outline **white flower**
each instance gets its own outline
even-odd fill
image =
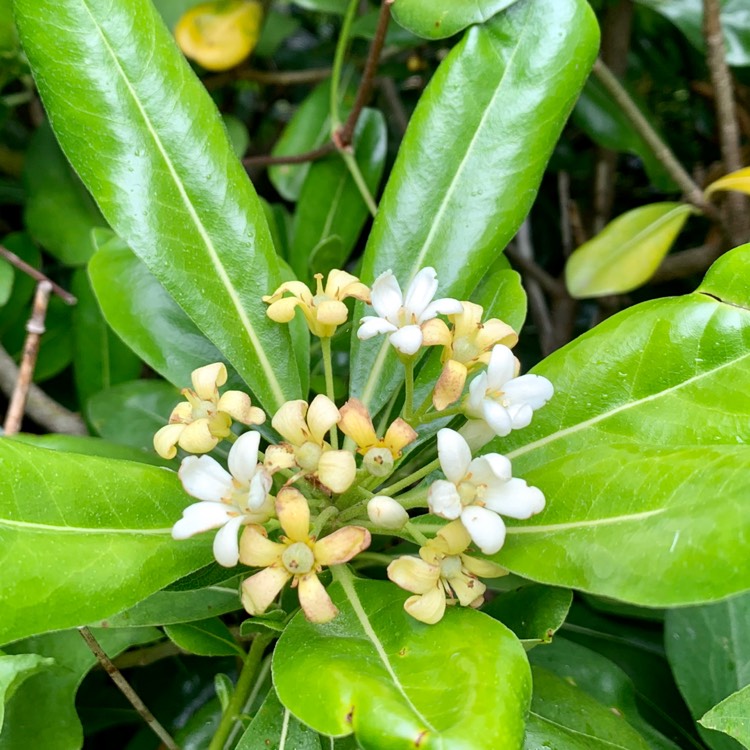
[[[469,386],[469,392],[464,411],[468,417],[483,420],[494,434],[501,437],[508,435],[514,429],[518,429],[528,426],[531,422],[534,410],[541,408],[552,397],[554,390],[550,381],[541,376],[530,374],[516,377],[519,363],[509,348],[503,345],[496,345],[492,351],[488,369],[472,380]]]
[[[396,530],[400,529],[408,522],[409,518],[407,511],[394,499],[386,496],[375,496],[368,501],[367,508],[367,512],[371,522],[376,525],[382,528]]]
[[[366,316],[362,318],[358,334],[359,339],[365,340],[380,334],[389,334],[390,343],[400,352],[406,355],[414,355],[421,347],[423,343],[422,325],[440,314],[459,314],[463,309],[460,302],[451,298],[443,298],[432,301],[439,287],[435,269],[431,267],[426,267],[417,273],[409,286],[405,298],[396,279],[391,270],[386,271],[377,278],[372,287],[371,294],[372,304],[378,316]]]
[[[274,503],[269,494],[272,484],[271,475],[257,462],[260,433],[249,431],[238,438],[228,454],[229,473],[210,456],[189,456],[183,460],[179,472],[179,476],[187,493],[201,501],[186,508],[181,519],[173,526],[172,535],[175,539],[185,539],[204,531],[219,528],[213,543],[214,556],[220,565],[230,567],[237,565],[239,557],[238,532],[241,526],[252,523],[262,524],[274,514]]]
[[[524,480],[512,478],[510,461],[504,456],[494,453],[472,459],[470,448],[462,436],[453,430],[445,428],[438,431],[438,455],[446,480],[438,480],[431,485],[428,495],[428,502],[431,513],[450,520],[460,519],[474,542],[484,554],[493,554],[500,550],[505,540],[505,525],[500,514],[519,519],[526,519],[542,510],[545,505],[544,495],[538,488],[528,486]]]

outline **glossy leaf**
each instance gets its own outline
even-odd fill
[[[520,748],[530,689],[528,666],[521,645],[503,625],[471,609],[450,608],[438,625],[426,626],[412,619],[402,608],[407,595],[388,582],[357,580],[346,574],[328,590],[341,613],[327,625],[314,625],[298,614],[281,637],[274,652],[273,669],[274,685],[283,704],[299,719],[323,734],[338,736],[354,733],[363,750],[411,748],[488,748]]]
[[[153,451],[153,437],[156,431],[167,424],[171,411],[181,399],[178,390],[163,381],[153,380],[140,380],[115,386],[92,397],[87,404],[86,415],[93,428],[105,439],[115,443],[146,451]]]
[[[77,750],[83,745],[83,732],[75,707],[75,696],[84,676],[96,665],[96,658],[76,629],[28,639],[6,648],[17,655],[33,651],[45,658],[54,660],[54,664],[22,684],[7,706],[5,722],[0,737],[0,746],[5,750],[28,750],[30,745],[47,750]],[[159,632],[148,628],[113,630],[93,630],[93,634],[107,654],[113,658],[128,647],[152,641],[160,637]]]
[[[744,168],[726,175],[710,184],[704,191],[707,197],[716,191],[726,191],[728,190],[741,192],[746,194],[750,194],[750,168]]]
[[[0,471],[4,479],[0,487],[0,564],[15,573],[0,580],[0,601],[5,616],[0,621],[0,643],[51,630],[77,626],[97,618],[105,617],[132,605],[199,567],[210,557],[210,539],[203,538],[177,542],[171,538],[171,527],[189,501],[174,473],[155,467],[124,461],[56,452],[0,439]]]
[[[227,360],[187,316],[146,267],[119,238],[115,237],[101,245],[89,264],[89,275],[100,306],[110,326],[126,344],[153,369],[180,389],[189,385],[191,371],[208,363]],[[230,366],[229,387],[241,387],[242,382]]]
[[[294,218],[293,235],[289,261],[298,278],[309,281],[315,272],[325,274],[333,268],[342,268],[357,240],[368,215],[368,209],[344,161],[338,155],[312,164],[302,189]],[[363,177],[371,193],[376,194],[385,163],[387,143],[387,131],[384,117],[378,110],[365,109],[360,119],[355,139],[355,156]],[[339,239],[336,252],[324,258],[311,257],[312,250],[331,237]]]
[[[746,748],[750,747],[750,684],[744,688],[731,695],[704,715],[699,721],[705,727],[726,733],[738,740]]]
[[[499,450],[512,460],[515,473],[545,491],[547,508],[530,522],[511,524],[506,545],[496,559],[513,572],[545,583],[574,588],[646,606],[669,606],[714,601],[750,587],[750,574],[743,551],[750,524],[750,476],[745,468],[750,460],[750,390],[741,384],[750,383],[750,283],[746,271],[739,280],[735,273],[750,261],[750,246],[743,246],[722,257],[711,269],[701,290],[685,297],[650,301],[622,312],[547,358],[533,371],[550,379],[557,391],[551,402],[535,414],[531,426],[490,443],[485,450]],[[727,289],[728,303],[716,298]],[[658,569],[658,577],[644,574]]]
[[[194,654],[204,656],[241,656],[245,653],[237,644],[228,628],[218,617],[201,620],[186,623],[177,623],[165,626],[164,630],[170,639],[181,649]]]
[[[596,236],[576,249],[567,262],[565,272],[566,285],[571,296],[578,298],[602,296],[630,291],[646,283],[657,269],[682,229],[688,217],[694,210],[688,204],[666,202],[647,205],[629,211],[612,221]]]
[[[44,124],[34,134],[25,160],[24,181],[28,195],[24,215],[25,223],[32,237],[50,253],[66,265],[73,266],[84,265],[94,252],[91,236],[92,227],[106,227],[106,223],[60,149],[49,125]]]
[[[22,41],[62,148],[94,196],[111,226],[134,251],[194,321],[226,355],[262,404],[271,410],[287,399],[302,395],[288,330],[267,319],[261,297],[277,286],[282,276],[260,202],[234,154],[215,106],[181,54],[149,0],[15,0],[16,17]]]
[[[500,621],[512,630],[526,648],[530,649],[539,644],[548,644],[555,633],[565,621],[572,601],[572,591],[536,585],[529,585],[499,595],[482,608],[485,613]]]
[[[581,0],[521,0],[486,24],[472,28],[438,68],[415,110],[387,185],[364,256],[361,277],[368,284],[390,267],[404,287],[422,266],[435,266],[440,283],[438,296],[466,297],[519,227],[534,200],[546,163],[596,54],[598,31],[590,6]],[[361,343],[353,330],[351,392],[375,411],[388,400],[403,371],[387,339],[381,336]],[[366,312],[363,304],[356,305],[355,320]]]
[[[71,286],[71,290],[78,300],[73,310],[72,318],[73,328],[73,355],[74,373],[79,402],[83,405],[89,397],[114,385],[137,378],[141,370],[141,361],[111,330],[105,321],[85,271],[81,269],[74,274]]]
[[[0,731],[4,721],[5,705],[11,698],[23,681],[54,664],[54,659],[43,657],[37,654],[5,654],[0,651]]]
[[[445,39],[461,31],[470,25],[485,23],[517,0],[399,0],[393,4],[393,17],[401,25],[418,36],[428,39]]]
[[[236,750],[321,750],[321,742],[317,733],[294,718],[289,710],[284,707],[279,700],[274,689],[271,688],[263,704],[250,723],[237,745]],[[328,742],[324,745],[327,750]]]
[[[747,637],[750,620],[750,593],[746,593],[708,606],[668,611],[665,623],[665,641],[668,657],[680,690],[696,720],[733,693],[750,685],[750,644]],[[709,729],[700,729],[701,735],[713,750],[736,750],[738,746],[734,740]]]

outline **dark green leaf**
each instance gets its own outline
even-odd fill
[[[18,688],[27,678],[49,667],[54,664],[54,659],[43,657],[37,654],[21,653],[11,655],[0,652],[0,731],[4,722],[5,704],[11,699]]]
[[[5,305],[8,301],[10,299],[13,286],[14,276],[14,267],[4,259],[0,258],[0,307]]]
[[[185,623],[167,625],[164,629],[169,638],[180,648],[190,653],[203,656],[243,656],[244,652],[237,644],[228,628],[218,617]]]

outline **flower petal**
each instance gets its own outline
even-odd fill
[[[215,460],[209,456],[189,456],[182,461],[178,474],[185,490],[188,494],[200,500],[218,502],[230,496],[233,488],[231,475]]]
[[[394,459],[400,457],[404,447],[413,442],[418,438],[418,433],[406,422],[402,418],[397,418],[388,428],[384,437],[383,443],[391,452]]]
[[[336,300],[325,300],[316,308],[317,314],[317,320],[322,324],[336,326],[345,323],[348,317],[348,310],[346,306],[343,302]]]
[[[482,418],[482,408],[488,387],[487,380],[487,372],[482,372],[469,383],[469,396],[465,406],[465,412],[469,415],[476,418]]]
[[[340,413],[334,402],[325,395],[319,394],[314,398],[309,407],[307,414],[307,422],[312,438],[318,445],[322,445],[326,434],[335,425],[340,421]]]
[[[489,509],[476,506],[469,506],[462,511],[461,516],[462,522],[471,536],[472,540],[484,554],[490,555],[499,551],[504,544],[506,532],[505,525],[501,517]]]
[[[370,532],[366,529],[356,526],[346,526],[316,542],[313,549],[316,563],[325,566],[341,564],[347,562],[361,552],[369,547],[371,540]]]
[[[391,344],[400,352],[407,355],[413,355],[422,347],[423,339],[421,328],[417,325],[409,325],[401,328],[390,335],[389,339]]]
[[[455,520],[445,526],[437,532],[437,537],[444,541],[444,554],[451,556],[457,555],[465,551],[471,542],[471,539],[466,529],[460,520]]]
[[[393,530],[401,529],[408,522],[409,517],[407,512],[397,501],[390,497],[384,496],[375,496],[368,501],[367,508],[368,517],[373,524],[382,528]]]
[[[527,404],[519,404],[517,405],[510,405],[507,410],[511,423],[512,429],[521,429],[526,427],[531,423],[533,416],[533,409]]]
[[[206,365],[193,371],[191,377],[194,390],[200,399],[211,401],[217,397],[217,391],[218,387],[224,385],[227,379],[227,371],[226,367],[223,363],[219,362]]]
[[[502,437],[506,436],[512,431],[512,422],[508,411],[500,404],[490,399],[484,399],[482,406],[482,416],[486,422],[496,435]]]
[[[309,538],[310,510],[306,498],[294,487],[283,487],[278,493],[275,504],[277,517],[284,532],[288,538],[294,542],[307,542]]]
[[[338,614],[338,610],[332,601],[329,595],[315,573],[309,573],[298,578],[298,592],[300,605],[308,620],[315,623],[322,623],[329,622]]]
[[[434,389],[433,398],[433,405],[437,411],[442,411],[451,404],[456,402],[462,395],[468,372],[466,365],[455,360],[449,359],[445,363]]]
[[[240,516],[228,521],[217,533],[214,539],[213,546],[213,553],[217,562],[224,567],[232,567],[236,566],[239,560],[238,530],[244,521],[244,517]]]
[[[308,409],[308,403],[301,399],[289,401],[283,404],[272,418],[272,427],[290,443],[295,446],[300,446],[308,439],[309,435],[308,427],[305,419]]]
[[[440,567],[426,562],[419,557],[403,556],[392,561],[388,566],[387,571],[388,578],[402,589],[417,594],[425,594],[437,586],[440,575]]]
[[[486,589],[486,585],[474,577],[461,573],[460,575],[454,576],[448,579],[449,585],[458,599],[461,606],[470,606],[479,597],[483,596]]]
[[[543,510],[546,502],[545,497],[540,489],[529,485],[523,480],[519,478],[512,478],[507,482],[493,489],[485,495],[483,499],[487,508],[497,513],[517,519],[527,519]]]
[[[291,576],[282,565],[278,567],[268,567],[255,574],[244,581],[241,588],[241,597],[243,605],[250,615],[258,615],[263,614],[279,593]]]
[[[495,437],[495,433],[483,419],[469,419],[466,424],[461,427],[460,433],[466,440],[471,450],[475,452],[480,450]]]
[[[532,409],[538,409],[545,405],[554,395],[554,389],[552,383],[544,377],[532,374],[527,374],[513,379],[506,383],[503,389],[506,399],[513,404],[527,403]]]
[[[371,303],[380,318],[388,319],[397,315],[403,303],[403,297],[399,284],[391,270],[387,270],[376,278],[371,290]]]
[[[483,323],[476,335],[476,344],[482,350],[486,350],[497,344],[502,344],[510,348],[516,345],[518,341],[518,336],[512,327],[498,319],[491,319]]]
[[[364,316],[360,321],[360,326],[356,334],[360,340],[366,340],[385,333],[391,333],[398,330],[397,326],[382,318],[373,316]]]
[[[460,313],[452,316],[451,319],[454,325],[454,336],[458,338],[473,337],[481,328],[481,320],[483,313],[483,307],[477,304],[469,301],[461,301],[462,309]]]
[[[202,532],[221,527],[231,519],[231,507],[223,503],[211,502],[201,502],[192,504],[183,510],[183,517],[175,523],[172,529],[172,537],[176,540],[183,540]]]
[[[516,373],[517,361],[511,350],[506,346],[499,344],[493,347],[491,354],[487,372],[487,376],[488,388],[492,390],[502,390],[505,384],[512,379],[513,379]]]
[[[332,450],[323,452],[319,460],[316,475],[322,484],[332,492],[338,494],[345,492],[354,482],[356,475],[356,464],[354,456],[351,452],[343,450],[334,451]]]
[[[431,512],[441,517],[451,520],[457,519],[461,515],[462,506],[459,494],[454,484],[444,480],[436,480],[431,486],[428,492],[428,504]]]
[[[403,304],[405,309],[419,318],[432,301],[438,288],[438,281],[435,269],[431,267],[425,267],[419,271],[409,285]]]
[[[256,471],[258,460],[258,451],[261,435],[255,431],[248,431],[239,437],[236,442],[232,445],[228,455],[228,467],[232,476],[244,484],[249,483]]]
[[[355,398],[350,398],[342,407],[340,411],[341,420],[338,425],[342,432],[353,439],[359,448],[365,449],[375,445],[378,441],[369,411],[362,402]]]
[[[250,482],[247,498],[247,510],[252,511],[259,511],[265,503],[274,481],[264,467],[259,467]]]
[[[179,441],[180,436],[185,427],[185,424],[168,424],[159,429],[154,436],[153,443],[155,451],[163,458],[168,459],[174,458],[177,452],[176,447]]]
[[[248,525],[243,531],[239,544],[239,559],[243,564],[253,567],[268,567],[280,561],[283,554],[287,547],[283,544],[269,540],[262,526],[254,525]]]
[[[499,482],[506,482],[511,479],[512,475],[511,463],[506,457],[496,453],[492,453],[477,458],[472,461],[469,468],[472,483],[476,485],[481,484],[491,486]]]
[[[460,313],[462,310],[462,305],[460,301],[452,298],[441,298],[428,305],[418,317],[418,321],[420,324],[435,318],[439,314],[443,314],[447,315]]]
[[[264,466],[268,472],[273,473],[277,471],[292,468],[295,464],[295,457],[293,449],[289,446],[283,444],[269,446],[265,454]]]
[[[229,390],[224,393],[220,398],[217,405],[217,409],[228,414],[232,419],[245,425],[262,424],[266,418],[265,414],[261,409],[252,406],[251,398],[245,393],[241,391]]]
[[[273,302],[268,308],[266,312],[268,317],[275,322],[280,323],[288,323],[294,319],[297,306],[303,306],[304,304],[301,300],[295,297],[287,297]]]
[[[447,479],[455,484],[461,482],[467,474],[472,459],[469,447],[463,437],[457,431],[447,428],[443,428],[438,431],[437,440],[438,455],[441,467]]]
[[[196,454],[207,453],[215,448],[219,441],[219,438],[213,435],[210,430],[209,420],[206,418],[200,418],[185,426],[179,437],[179,444],[185,451]]]
[[[404,604],[404,609],[413,617],[418,620],[427,624],[435,624],[443,617],[446,607],[446,600],[442,587],[437,586],[430,591],[422,595],[409,597]]]
[[[466,555],[461,555],[462,564],[466,571],[475,576],[486,578],[492,578],[505,576],[509,574],[508,570],[497,564],[488,560],[473,557]]]
[[[423,339],[425,346],[433,346],[438,345],[446,347],[451,345],[453,338],[447,324],[442,320],[434,318],[422,324]]]

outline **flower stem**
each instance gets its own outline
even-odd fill
[[[370,213],[374,218],[377,213],[378,207],[370,191],[353,153],[346,148],[342,148],[339,152],[347,167]]]
[[[335,403],[334,381],[333,376],[332,362],[331,341],[331,337],[320,337],[322,357],[324,366],[326,389],[326,395],[331,401]],[[331,444],[334,450],[338,450],[338,431],[335,425],[331,429]]]
[[[405,370],[405,400],[403,410],[403,418],[409,423],[413,418],[414,376],[414,356],[402,357]]]
[[[436,469],[440,468],[440,463],[439,458],[434,460],[420,469],[396,483],[378,492],[379,495],[392,496],[404,488],[408,487],[429,474]]]
[[[407,522],[404,527],[404,528],[413,538],[418,544],[423,545],[427,544],[429,540],[422,532],[418,530],[414,524],[410,522]]]
[[[210,743],[208,750],[224,750],[226,742],[235,722],[239,720],[248,695],[251,689],[265,650],[275,637],[273,634],[257,634],[253,640],[249,651],[245,658],[239,678],[227,709],[224,713],[216,733]]]
[[[316,519],[310,531],[310,536],[316,538],[317,538],[327,522],[338,515],[338,509],[334,506],[328,506],[322,510]]]
[[[462,413],[462,406],[457,406],[455,407],[446,409],[442,411],[437,411],[427,414],[419,415],[421,424],[428,423],[446,417],[452,417]]]
[[[346,11],[336,48],[332,70],[331,83],[330,104],[331,126],[332,132],[336,132],[342,124],[339,105],[341,93],[340,91],[341,79],[345,55],[351,33],[351,29],[360,0],[350,0]]]

